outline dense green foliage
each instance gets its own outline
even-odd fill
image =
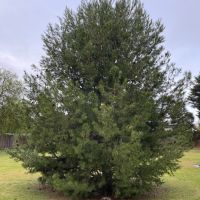
[[[25,126],[26,126],[25,118],[25,105],[26,104],[22,103],[22,99],[23,87],[21,81],[18,80],[17,76],[13,73],[5,69],[1,68],[0,69],[0,134],[3,133],[14,133],[18,132],[23,131]]]
[[[185,108],[185,89],[190,78],[190,74],[185,74],[182,79],[178,79],[179,71],[170,60],[170,54],[164,50],[162,33],[164,28],[159,21],[153,22],[146,13],[140,3],[123,0],[114,1],[104,0],[96,0],[81,4],[76,13],[67,9],[63,17],[58,24],[49,26],[43,38],[46,55],[41,59],[41,65],[36,71],[34,75],[26,75],[27,95],[31,129],[28,144],[12,154],[17,158],[22,161],[24,166],[32,172],[42,172],[41,181],[50,185],[54,188],[71,196],[79,196],[83,197],[99,195],[112,195],[116,197],[129,197],[150,190],[153,186],[161,183],[161,178],[164,173],[172,173],[178,166],[177,160],[182,156],[182,152],[188,147],[192,136],[191,131],[190,115]]]
[[[197,114],[198,119],[200,119],[200,75],[196,77],[195,76],[195,80],[191,89],[191,91],[189,97],[190,102],[192,105],[195,110],[196,108]],[[200,133],[199,124],[197,124],[197,128],[196,126],[193,136],[193,140],[197,143],[200,137]]]
[[[200,120],[200,75],[195,78],[195,82],[191,90],[190,100],[194,108],[196,108],[198,112],[198,117]]]

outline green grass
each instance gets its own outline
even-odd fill
[[[184,154],[186,155],[180,160],[180,162],[181,168],[175,172],[174,176],[170,176],[168,175],[164,176],[164,179],[165,183],[160,187],[154,191],[153,191],[151,195],[147,195],[139,199],[146,200],[200,200],[200,168],[194,168],[193,165],[196,164],[200,164],[200,149],[194,149]]]
[[[27,174],[25,170],[21,167],[20,163],[16,163],[14,160],[10,159],[8,155],[4,152],[0,152],[0,200],[65,200],[65,198],[47,190],[39,190],[40,186],[37,182],[38,175],[33,175]],[[151,193],[138,199],[143,200],[200,200],[200,169],[196,168],[193,168],[193,164],[200,163],[200,150],[195,149],[186,153],[184,157],[181,160],[181,169],[178,170],[173,177],[169,176],[164,176],[165,183],[160,187]]]
[[[16,162],[12,159],[10,159],[8,155],[4,152],[0,151],[0,200],[64,200],[64,198],[59,196],[52,192],[46,189],[47,190],[40,190],[40,187],[37,181],[38,175],[35,175],[29,174],[22,168],[21,164]]]

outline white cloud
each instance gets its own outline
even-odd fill
[[[15,56],[10,53],[6,52],[1,52],[0,50],[0,67],[2,67],[12,71],[13,72],[15,72],[21,79],[22,75],[23,77],[24,71],[30,71],[30,67],[33,63],[35,61],[31,60],[25,60]]]

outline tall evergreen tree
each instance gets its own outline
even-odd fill
[[[40,172],[42,176],[41,180],[67,195],[84,197],[98,195],[112,195],[116,197],[127,197],[148,191],[154,186],[162,182],[161,176],[165,173],[172,173],[178,166],[177,160],[181,157],[184,150],[188,148],[191,137],[191,127],[188,121],[188,113],[185,107],[184,91],[190,78],[189,74],[178,80],[179,71],[170,60],[170,54],[165,51],[163,44],[164,39],[162,33],[164,28],[160,21],[153,22],[138,1],[120,0],[116,1],[106,0],[95,0],[87,2],[83,2],[75,13],[66,8],[64,16],[57,25],[49,25],[47,32],[43,37],[44,47],[46,54],[41,60],[41,64],[34,75],[26,75],[27,97],[29,105],[31,129],[28,142],[25,146],[12,154],[17,158],[22,161],[24,166],[32,172]]]

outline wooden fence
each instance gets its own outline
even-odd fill
[[[13,148],[13,147],[21,145],[26,143],[26,137],[22,135],[18,135],[6,134],[0,134],[0,149],[2,149]]]

